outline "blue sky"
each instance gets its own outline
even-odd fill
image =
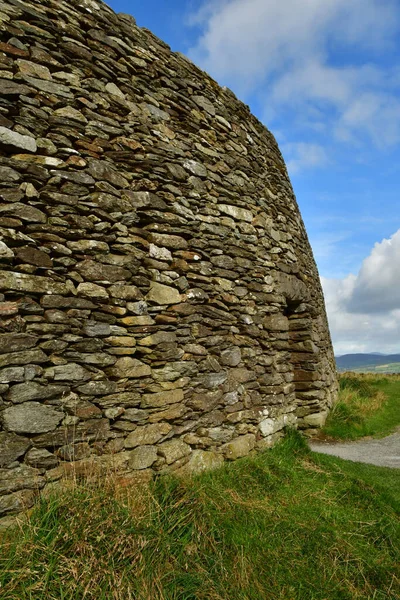
[[[175,50],[187,54],[222,85],[226,85],[251,107],[252,111],[276,136],[284,156],[314,252],[324,288],[329,320],[336,353],[377,351],[400,352],[400,207],[398,187],[400,162],[400,0],[225,0],[107,0],[114,11],[132,14],[140,26],[149,28]]]

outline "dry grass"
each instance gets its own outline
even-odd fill
[[[398,538],[398,496],[374,488],[374,479],[380,472],[386,483],[386,471],[374,467],[363,480],[347,471],[338,459],[310,454],[300,436],[293,434],[277,447],[262,454],[227,465],[215,472],[184,481],[162,478],[149,485],[144,483],[121,486],[119,476],[77,481],[58,495],[45,497],[23,524],[3,538],[0,559],[0,600],[331,600],[394,600],[400,592],[398,565],[400,561]],[[393,482],[393,489],[400,489],[400,474]]]

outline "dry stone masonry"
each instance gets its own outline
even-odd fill
[[[135,473],[198,472],[271,445],[288,425],[311,429],[322,425],[336,394],[335,370],[321,289],[313,257],[281,154],[273,137],[228,89],[219,87],[212,79],[125,14],[118,15],[99,0],[0,0],[0,502],[2,516],[31,506],[38,491],[55,485],[64,473],[91,465],[114,470],[129,480]]]

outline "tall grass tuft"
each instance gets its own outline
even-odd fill
[[[363,436],[380,435],[386,435],[392,432],[400,423],[400,380],[399,376],[346,373],[339,377],[339,398],[330,413],[322,433],[327,436],[340,439],[356,439]]]

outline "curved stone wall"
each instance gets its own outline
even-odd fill
[[[210,77],[144,29],[137,28],[133,17],[116,13],[97,0],[0,0],[0,316],[0,515],[31,505],[36,491],[58,480],[72,460],[76,471],[92,463],[109,468],[111,464],[125,475],[136,472],[197,471],[273,444],[287,424],[309,429],[321,425],[336,393],[334,361],[317,271],[283,160],[274,138],[228,89],[221,89]]]

